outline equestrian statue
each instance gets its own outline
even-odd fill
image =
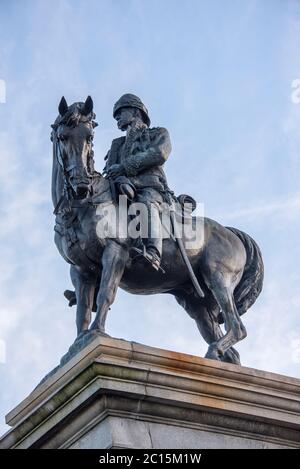
[[[262,290],[264,270],[260,249],[254,240],[247,234],[235,228],[225,227],[210,218],[192,216],[195,203],[191,197],[183,195],[177,197],[169,188],[163,167],[171,152],[171,143],[168,131],[161,127],[150,127],[150,118],[147,108],[139,98],[132,94],[125,94],[114,104],[113,115],[119,128],[125,135],[114,139],[105,159],[105,167],[102,173],[95,170],[93,147],[94,130],[96,126],[93,102],[90,96],[83,102],[77,102],[69,106],[63,96],[59,104],[59,115],[52,126],[53,158],[52,183],[52,196],[55,218],[55,243],[61,255],[70,265],[70,275],[75,291],[66,290],[65,294],[70,306],[76,305],[77,341],[86,335],[106,335],[105,326],[107,314],[115,298],[118,287],[130,293],[145,295],[163,293],[171,294],[195,321],[202,336],[208,344],[206,358],[240,364],[239,353],[232,347],[247,335],[241,317],[254,303]],[[183,222],[200,233],[191,244],[186,234],[177,228]],[[146,207],[136,223],[131,211],[135,204]],[[141,230],[139,236],[132,236],[128,227],[135,221],[136,228]],[[125,216],[120,216],[120,200],[125,200],[128,211]],[[170,226],[164,230],[163,214],[170,211]],[[117,217],[105,216],[110,209],[114,209]],[[185,201],[190,201],[191,209],[184,210]],[[117,225],[117,230],[113,230],[113,224]]]

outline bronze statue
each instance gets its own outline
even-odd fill
[[[137,96],[130,94],[125,94],[114,104],[113,115],[117,121],[119,129],[127,132],[126,137],[121,137],[113,140],[111,148],[106,157],[106,165],[104,171],[112,178],[117,180],[121,176],[127,176],[134,187],[136,201],[143,203],[148,207],[148,231],[153,234],[144,238],[146,250],[145,256],[157,271],[160,267],[162,249],[162,239],[160,217],[160,206],[164,199],[164,195],[168,188],[165,174],[162,167],[171,152],[171,144],[169,135],[167,130],[163,128],[155,128],[149,129],[150,121],[147,109]]]
[[[75,103],[69,107],[63,97],[59,105],[59,115],[52,127],[53,153],[52,196],[56,218],[55,231],[55,241],[60,254],[71,266],[70,272],[75,292],[65,292],[70,305],[77,304],[77,313],[76,317],[78,340],[86,335],[105,334],[105,323],[108,310],[114,300],[119,286],[128,292],[140,294],[171,293],[195,321],[202,336],[209,345],[206,357],[233,363],[240,363],[239,354],[232,346],[246,336],[246,330],[240,318],[255,301],[261,292],[263,281],[263,262],[259,248],[250,236],[236,229],[224,227],[211,219],[188,216],[191,224],[199,223],[203,230],[203,237],[191,250],[185,237],[178,244],[176,232],[162,240],[160,233],[160,207],[165,199],[170,206],[176,198],[168,188],[162,165],[170,153],[171,147],[168,132],[163,128],[149,129],[150,121],[147,110],[139,99],[133,95],[125,95],[115,104],[114,115],[120,129],[127,131],[126,137],[114,140],[106,159],[105,177],[95,170],[92,144],[95,125],[92,100],[89,96],[84,103]],[[127,198],[129,204],[136,199],[155,206],[154,239],[143,239],[144,252],[131,237],[108,236],[100,237],[97,227],[108,206],[116,207],[118,193]],[[92,311],[97,313],[90,327]],[[119,219],[118,223],[128,224],[129,220]],[[219,326],[225,322],[225,335]],[[145,254],[137,257],[138,252]]]

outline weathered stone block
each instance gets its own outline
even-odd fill
[[[35,389],[29,396],[7,415],[6,421],[13,428],[0,439],[0,448],[251,448],[300,448],[300,380],[293,378],[150,347],[122,340],[98,336],[63,366],[59,368]]]

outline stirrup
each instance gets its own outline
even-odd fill
[[[141,256],[142,257],[147,260],[156,271],[160,271],[165,274],[165,270],[157,263],[154,262],[154,256],[149,255],[147,251],[145,246],[143,246],[143,249],[137,248],[139,247],[132,247],[131,250],[133,250],[139,254],[133,259],[135,259]]]

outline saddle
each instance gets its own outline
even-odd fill
[[[185,194],[180,194],[179,196],[174,199],[177,200],[181,206],[181,211],[180,209],[176,211],[176,215],[181,217],[182,221],[187,217],[191,217],[197,206],[197,203],[193,197],[189,195]]]

